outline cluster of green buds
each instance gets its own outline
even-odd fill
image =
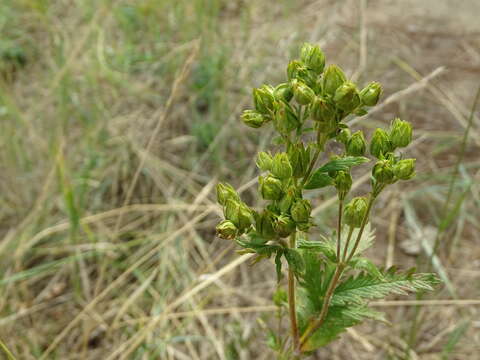
[[[244,203],[231,185],[221,183],[217,185],[217,197],[226,218],[218,224],[216,230],[219,237],[234,241],[243,248],[240,253],[255,253],[254,262],[274,256],[278,282],[282,277],[282,264],[288,263],[288,297],[279,292],[274,301],[280,307],[288,302],[292,339],[290,352],[283,352],[289,343],[276,336],[269,343],[285,358],[311,351],[329,341],[330,333],[322,331],[323,321],[331,316],[328,310],[337,285],[349,271],[365,270],[361,265],[362,239],[375,200],[385,187],[400,180],[407,180],[415,176],[415,159],[403,159],[399,149],[408,146],[412,140],[412,126],[407,122],[394,118],[388,130],[376,129],[368,142],[362,130],[353,131],[348,124],[349,119],[366,115],[378,102],[383,89],[378,82],[371,82],[362,88],[348,78],[342,69],[336,65],[326,65],[325,55],[317,45],[303,44],[299,57],[287,65],[285,81],[277,85],[263,85],[253,90],[253,108],[244,111],[241,117],[246,126],[257,129],[270,124],[278,135],[275,139],[277,152],[259,152],[255,162],[260,172],[258,179],[258,193],[262,201],[255,210]],[[326,187],[335,190],[338,201],[338,220],[335,228],[320,241],[309,240],[308,233],[314,225],[311,200],[315,193],[306,192]],[[371,191],[363,196],[351,197],[353,167],[370,161],[369,155],[375,159],[371,164]],[[334,152],[322,165],[318,164],[328,142],[336,142],[341,145],[329,148]],[[312,254],[321,256],[326,269],[335,269],[322,272],[320,263],[312,260]],[[364,307],[352,296],[353,302],[345,301],[344,308]],[[379,271],[373,264],[365,272],[377,278]],[[295,276],[305,291],[295,294]],[[332,320],[327,326],[338,326]],[[296,312],[295,303],[303,310]],[[296,315],[304,317],[297,322]]]
[[[407,146],[412,140],[412,129],[410,124],[399,119],[393,121],[389,130],[376,129],[369,143],[361,130],[353,132],[345,122],[350,116],[362,116],[368,113],[368,108],[377,105],[383,89],[378,82],[372,82],[361,88],[347,77],[343,70],[336,65],[326,65],[325,56],[319,47],[311,44],[303,44],[299,59],[291,60],[287,67],[287,80],[277,85],[263,85],[253,90],[253,109],[244,110],[241,118],[246,125],[252,128],[259,128],[271,122],[279,135],[279,141],[285,145],[285,150],[276,153],[260,152],[255,163],[263,174],[258,178],[258,192],[266,202],[264,209],[256,211],[245,205],[230,185],[219,184],[217,188],[218,200],[224,209],[225,220],[218,225],[217,232],[220,237],[232,239],[244,234],[253,234],[256,239],[267,241],[284,238],[297,231],[308,231],[312,224],[311,214],[312,208],[311,202],[304,195],[305,190],[315,189],[329,185],[335,187],[341,203],[347,198],[352,186],[351,167],[367,161],[367,148],[377,160],[372,169],[373,198],[387,185],[414,177],[415,159],[402,159],[394,150]],[[363,217],[367,216],[367,199],[359,196],[344,207],[345,223],[355,228],[361,225]],[[315,170],[316,161],[329,139],[343,144],[343,152],[331,157],[329,163],[338,165]],[[314,140],[308,141],[310,131],[315,133]]]

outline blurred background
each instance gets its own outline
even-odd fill
[[[286,1],[248,0],[2,0],[0,8],[0,348],[21,359],[271,359],[263,327],[275,317],[271,297],[276,285],[274,266],[266,262],[252,268],[247,260],[235,254],[235,244],[215,237],[214,228],[222,213],[215,200],[214,185],[225,180],[242,190],[242,198],[254,207],[257,171],[252,157],[270,144],[272,132],[251,130],[238,121],[241,111],[251,106],[251,87],[284,81],[286,66],[306,40],[321,45],[329,63],[337,63],[361,85],[377,79],[386,89],[379,107],[354,125],[370,135],[376,126],[385,126],[397,115],[414,123],[415,138],[406,155],[417,158],[417,178],[390,187],[373,210],[378,242],[369,254],[376,265],[410,267],[438,272],[444,283],[436,293],[416,297],[394,297],[372,304],[387,313],[391,325],[369,322],[348,332],[336,342],[319,351],[313,359],[478,359],[480,352],[480,202],[480,112],[469,118],[480,79],[480,2],[476,0],[451,1],[325,0]],[[314,202],[319,233],[335,223],[332,193],[320,190]],[[367,177],[357,177],[356,192],[369,189]]]

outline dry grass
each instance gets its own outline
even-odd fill
[[[335,1],[329,0],[288,2],[203,0],[73,1],[18,0],[0,3],[0,270],[0,339],[17,359],[266,359],[271,357],[262,341],[264,332],[258,317],[268,323],[272,312],[270,297],[275,286],[274,269],[267,263],[250,269],[247,257],[237,257],[233,244],[215,238],[213,229],[220,213],[212,189],[219,178],[242,188],[244,199],[251,204],[258,174],[250,158],[269,143],[270,136],[259,136],[238,123],[239,112],[249,105],[250,87],[281,80],[278,75],[303,41],[319,42],[330,61],[338,63],[361,83],[372,78],[385,84],[384,102],[379,109],[355,125],[369,130],[398,114],[414,123],[417,138],[407,154],[418,158],[419,176],[407,185],[394,186],[376,207],[377,247],[370,253],[376,263],[428,268],[428,251],[432,248],[453,171],[480,76],[480,3],[476,1]],[[444,277],[445,285],[428,299],[395,299],[374,304],[386,310],[392,325],[368,323],[343,335],[339,341],[314,355],[319,359],[474,359],[480,352],[480,266],[479,213],[480,202],[479,115],[477,110],[448,210],[450,217],[433,261],[434,269]],[[321,232],[333,220],[330,193],[319,193],[314,213]],[[19,49],[26,62],[12,62],[5,49]],[[367,177],[358,180],[355,192],[362,192],[368,184]]]

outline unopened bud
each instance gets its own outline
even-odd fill
[[[282,134],[286,135],[295,129],[300,125],[299,120],[297,116],[294,111],[288,103],[280,102],[278,104],[278,108],[275,114],[275,126],[277,130]]]
[[[342,143],[346,146],[347,145],[349,140],[350,140],[351,134],[351,132],[349,128],[344,128],[340,130],[336,137],[336,140]]]
[[[292,99],[293,95],[293,92],[290,84],[288,83],[282,83],[275,87],[274,92],[275,99],[278,101],[283,101],[288,102]]]
[[[329,95],[333,97],[336,91],[346,80],[345,74],[343,72],[338,66],[334,65],[329,65],[325,70],[323,77],[323,93]]]
[[[244,123],[248,126],[254,128],[258,128],[262,126],[266,121],[266,118],[260,113],[256,111],[252,110],[245,110],[242,115],[241,118]]]
[[[352,185],[352,178],[350,174],[350,173],[343,171],[338,171],[335,177],[334,182],[336,188],[338,192],[339,200],[343,200],[350,190]]]
[[[217,236],[223,239],[231,240],[235,238],[236,237],[238,233],[238,229],[237,228],[233,222],[229,220],[223,220],[223,221],[219,223],[216,227],[216,232]]]
[[[408,180],[414,177],[415,175],[415,165],[416,159],[406,159],[398,161],[395,165],[394,164],[393,170],[396,177],[401,180]]]
[[[289,159],[292,166],[293,172],[293,177],[299,178],[304,176],[310,164],[310,147],[304,147],[303,143],[299,142],[301,143],[294,144],[289,147],[288,152]]]
[[[361,90],[360,95],[361,100],[364,105],[369,106],[375,106],[378,102],[379,99],[382,92],[382,88],[380,83],[376,82],[371,82],[371,83],[367,85],[364,89]]]
[[[259,176],[259,189],[262,196],[265,200],[280,200],[283,194],[282,187],[282,181],[272,176],[269,175],[265,177]]]
[[[292,85],[294,97],[297,102],[302,105],[307,105],[311,103],[315,98],[315,94],[313,90],[303,82],[302,81],[294,80],[293,82],[292,80]]]
[[[253,96],[255,108],[258,112],[265,115],[269,115],[275,108],[275,98],[273,94],[274,89],[269,85],[263,85],[262,87],[253,89]]]
[[[258,168],[264,171],[269,171],[271,170],[273,158],[272,157],[269,153],[265,152],[259,152],[257,156],[256,164]]]
[[[410,123],[397,118],[391,123],[390,136],[390,140],[394,148],[401,147],[405,147],[409,145],[412,139],[412,127]]]
[[[357,108],[360,104],[360,97],[358,93],[357,89],[354,83],[350,82],[346,82],[337,88],[334,96],[334,100],[338,108],[339,108],[346,112],[350,112]]]
[[[316,125],[321,132],[326,133],[331,133],[337,128],[336,113],[334,106],[328,101],[320,97],[316,97],[316,98],[311,106],[311,114],[312,118],[316,123]]]
[[[362,131],[359,130],[353,134],[352,135],[347,144],[346,149],[347,155],[352,156],[363,156],[365,153],[367,144]]]
[[[291,233],[295,231],[296,227],[295,222],[289,217],[285,215],[279,215],[274,223],[274,229],[276,233],[279,237],[286,237],[290,235]]]
[[[216,187],[217,199],[218,203],[222,205],[222,206],[226,205],[227,201],[230,199],[237,201],[240,201],[240,198],[238,194],[235,190],[230,184],[226,183],[218,183]]]
[[[289,80],[292,80],[297,78],[299,72],[303,67],[304,69],[304,65],[301,61],[297,60],[293,60],[291,61],[290,61],[287,67],[287,76]]]
[[[289,212],[292,205],[296,198],[298,197],[294,187],[289,187],[285,192],[282,198],[278,202],[278,211],[279,209],[281,213],[287,213]]]
[[[229,199],[226,204],[224,211],[224,213],[226,220],[230,220],[238,229],[241,233],[246,229],[251,226],[252,220],[252,213],[249,207],[245,204],[239,201]]]
[[[291,216],[294,221],[298,223],[306,223],[309,221],[312,208],[312,207],[309,201],[305,199],[299,199],[292,205],[291,212]]]
[[[370,145],[370,153],[377,158],[383,157],[387,153],[391,151],[391,144],[390,139],[387,133],[383,129],[377,128],[374,133]]]
[[[273,159],[271,170],[272,173],[276,178],[283,179],[291,178],[292,176],[293,171],[287,154],[285,153],[276,153]]]
[[[378,183],[387,184],[391,184],[395,182],[395,175],[393,169],[393,167],[390,160],[379,160],[374,166],[372,170],[372,174],[375,179]]]
[[[366,215],[368,207],[368,200],[364,197],[356,197],[351,200],[345,207],[343,219],[344,223],[349,226],[356,228],[361,227],[363,220]]]
[[[256,213],[255,216],[255,227],[258,234],[265,239],[271,239],[275,237],[275,232],[273,228],[273,223],[275,219],[273,214],[270,211],[266,210],[260,214]]]
[[[301,48],[300,56],[302,61],[306,67],[314,71],[318,75],[322,73],[324,69],[325,65],[325,56],[319,47],[306,43]]]

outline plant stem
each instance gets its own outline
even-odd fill
[[[353,248],[351,252],[346,261],[347,265],[348,264],[354,255],[360,243],[361,237],[362,239],[363,232],[368,221],[370,211],[374,202],[375,198],[373,194],[370,194],[366,212],[363,218],[360,229],[358,234]]]
[[[295,279],[293,270],[291,266],[289,266],[288,271],[288,292],[289,314],[290,318],[291,328],[293,343],[293,351],[295,352],[299,347],[299,332],[297,322],[296,312],[295,297]],[[290,237],[290,248],[296,248],[296,231]]]
[[[346,242],[344,246],[344,248],[342,258],[342,262],[345,262],[346,257],[348,249],[349,244],[354,230],[355,228],[352,226],[350,226],[349,231]]]
[[[345,267],[345,263],[339,263],[332,279],[327,290],[319,317],[314,321],[311,322],[303,334],[300,339],[300,350],[304,346],[306,342],[309,338],[323,323],[325,319],[328,312],[329,304],[334,291],[342,273]]]
[[[338,211],[339,211],[338,215],[337,232],[337,262],[340,262],[340,258],[341,240],[341,231],[342,217],[344,200],[340,198],[339,202],[339,206]]]
[[[353,249],[345,262],[339,262],[337,266],[336,270],[327,290],[321,310],[318,318],[310,323],[300,339],[300,350],[302,348],[308,339],[323,323],[327,314],[331,298],[338,283],[341,275],[343,271],[355,253],[359,244],[366,224],[368,220],[370,211],[375,198],[371,193],[365,214]],[[354,228],[350,228],[350,232],[347,241],[344,256],[348,248],[348,243]]]
[[[317,134],[317,146],[313,157],[311,162],[310,163],[306,173],[301,183],[301,189],[306,184],[314,167],[317,160],[318,160],[319,156],[323,149],[325,144],[325,140],[326,140],[320,131],[318,131]]]

